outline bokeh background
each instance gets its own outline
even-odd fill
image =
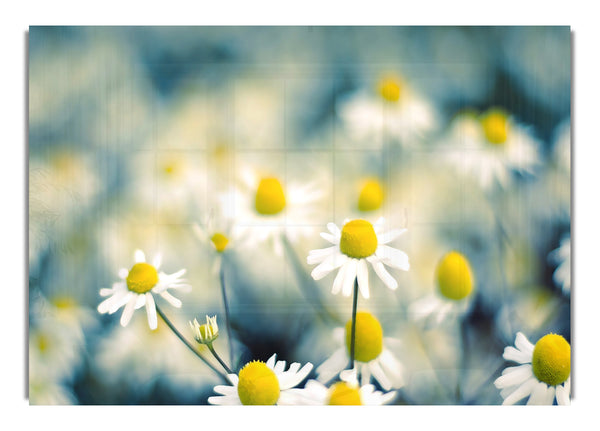
[[[404,364],[406,381],[395,401],[399,404],[498,404],[503,401],[492,383],[506,365],[501,353],[520,330],[533,341],[552,331],[571,341],[570,270],[556,273],[563,262],[570,263],[571,197],[570,145],[571,35],[569,27],[29,27],[29,399],[31,404],[204,404],[220,380],[162,325],[151,333],[141,309],[126,328],[119,326],[119,314],[99,315],[100,290],[117,281],[118,268],[131,267],[135,249],[163,256],[162,269],[171,273],[185,267],[192,292],[180,295],[182,309],[162,307],[182,332],[192,339],[187,321],[217,313],[221,329],[225,327],[214,249],[194,235],[194,224],[205,225],[208,215],[242,228],[223,260],[228,286],[233,340],[222,334],[215,347],[225,355],[231,343],[239,364],[277,354],[280,359],[320,364],[337,349],[331,332],[350,318],[351,299],[329,294],[333,275],[314,283],[305,259],[310,250],[327,246],[318,235],[331,220],[339,225],[347,218],[385,218],[390,227],[406,227],[409,231],[393,244],[410,255],[411,270],[392,272],[401,287],[392,293],[371,273],[371,298],[358,303],[380,319],[386,335],[399,341],[394,353]],[[461,147],[466,131],[452,135],[461,112],[483,112],[492,107],[502,108],[537,147],[536,164],[525,173],[506,164],[507,182],[487,186],[465,168],[473,149]],[[410,312],[412,304],[435,291],[434,269],[442,254],[459,249],[471,262],[477,284],[467,306],[440,323],[425,322]],[[254,240],[275,227],[268,221],[258,225],[243,203],[253,195],[243,188],[247,171],[277,176],[287,188],[308,185],[319,192],[316,201],[300,205],[305,212],[297,219],[289,195],[285,216],[275,230],[293,240],[285,244]],[[382,99],[376,87],[386,75],[401,81],[408,110],[394,110]],[[362,211],[357,204],[363,183],[375,178],[384,189],[382,204],[372,211]],[[234,187],[240,193],[222,200]]]

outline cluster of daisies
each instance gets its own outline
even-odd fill
[[[388,347],[396,341],[384,336],[383,326],[374,314],[355,308],[359,294],[365,301],[372,297],[372,272],[390,290],[395,291],[399,286],[392,270],[410,271],[409,255],[392,245],[407,229],[387,229],[385,218],[380,218],[372,222],[364,218],[345,219],[342,224],[328,223],[321,237],[328,243],[327,247],[309,251],[306,259],[307,265],[316,265],[311,272],[313,280],[323,280],[331,274],[331,294],[354,298],[352,316],[344,326],[333,330],[337,347],[325,361],[313,369],[313,363],[285,363],[274,354],[265,362],[253,359],[236,371],[221,358],[214,347],[219,335],[218,318],[206,316],[206,323],[200,324],[195,318],[190,324],[192,335],[198,344],[206,347],[224,369],[221,375],[225,383],[214,387],[215,396],[208,397],[208,403],[219,405],[380,405],[393,402],[405,382],[404,366]],[[223,202],[236,202],[235,213],[228,214],[226,204],[223,217],[210,217],[204,224],[194,226],[196,235],[215,250],[215,270],[219,271],[221,255],[243,241],[252,245],[268,240],[277,254],[282,254],[286,241],[313,232],[302,224],[312,201],[322,198],[317,188],[307,185],[285,187],[281,179],[271,175],[244,175],[243,187],[223,197]],[[449,161],[461,166],[461,173],[472,174],[485,189],[495,184],[506,185],[510,172],[532,173],[538,162],[536,142],[511,116],[498,108],[482,113],[466,112],[455,117],[442,144],[453,146],[456,151],[447,152]],[[570,345],[561,335],[547,334],[534,345],[520,332],[516,334],[515,346],[507,346],[502,357],[519,365],[507,368],[494,382],[506,404],[514,404],[526,398],[529,404],[570,404]],[[379,85],[375,96],[362,94],[353,99],[343,100],[336,109],[363,141],[382,127],[402,144],[411,143],[431,131],[437,115],[425,101],[401,79],[387,76]],[[183,278],[185,269],[169,274],[160,271],[160,255],[148,263],[143,252],[137,250],[132,268],[118,271],[120,280],[109,289],[100,289],[100,295],[107,298],[98,305],[98,312],[111,314],[123,308],[120,323],[126,327],[135,310],[145,307],[149,327],[156,330],[158,316],[172,326],[156,302],[158,296],[174,307],[181,307],[181,300],[172,295],[172,291],[185,291],[191,288]],[[409,305],[409,313],[438,325],[450,316],[459,315],[469,308],[477,282],[467,255],[452,249],[440,258],[435,272],[436,292]],[[361,191],[358,208],[365,211],[380,208],[383,200],[382,189],[377,182],[369,181]],[[562,263],[555,277],[563,281],[565,291],[570,268]],[[555,256],[567,260],[569,244],[556,252]],[[242,219],[243,223],[224,222],[220,220]],[[292,231],[286,228],[290,225],[301,227]]]

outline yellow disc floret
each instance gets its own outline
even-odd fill
[[[464,255],[456,251],[451,251],[442,257],[438,264],[435,275],[438,289],[442,295],[448,299],[455,300],[460,300],[468,296],[472,291],[474,283],[474,278],[468,261]]]
[[[348,222],[342,227],[340,242],[340,251],[350,257],[359,259],[373,255],[377,249],[378,241],[372,224],[365,220],[357,219]]]
[[[238,394],[241,402],[245,405],[274,405],[279,398],[280,393],[279,382],[276,375],[271,369],[267,367],[265,363],[260,361],[252,361],[244,366],[239,373]]]
[[[280,213],[285,208],[286,202],[284,191],[279,179],[271,177],[261,179],[261,180],[257,189],[255,199],[255,208],[258,213],[264,215],[274,215]]]
[[[505,143],[507,139],[509,126],[507,113],[499,109],[489,109],[481,118],[481,124],[486,138],[490,143],[499,145]]]
[[[373,315],[367,312],[358,312],[356,316],[355,341],[355,360],[362,362],[368,362],[376,358],[381,354],[383,346],[383,331],[380,323]],[[351,332],[352,319],[346,323],[345,329],[346,335],[345,340],[348,353],[350,354],[351,348]]]
[[[338,382],[331,386],[329,390],[329,398],[327,404],[330,405],[362,405],[360,394],[358,388],[349,385],[345,382]]]
[[[229,240],[224,234],[218,232],[214,234],[213,234],[211,238],[211,242],[212,242],[217,252],[222,253],[226,248],[228,244]]]
[[[570,374],[571,357],[570,352],[570,345],[562,336],[555,334],[547,334],[538,341],[534,348],[532,359],[532,364],[533,372],[537,379],[553,386],[559,385],[567,380]]]
[[[397,102],[400,98],[402,91],[402,84],[400,80],[396,78],[392,77],[386,77],[379,82],[378,86],[378,90],[381,97],[385,100],[389,102]]]
[[[126,279],[128,290],[141,294],[149,291],[158,283],[158,274],[156,270],[151,264],[141,262],[143,263],[136,263],[131,269]]]
[[[382,186],[378,180],[374,179],[369,179],[363,184],[359,194],[358,205],[358,209],[365,212],[368,211],[372,211],[376,210],[380,208],[383,202],[384,198],[384,191]]]

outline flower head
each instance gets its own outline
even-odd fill
[[[229,374],[228,378],[232,384],[231,386],[217,385],[214,389],[220,396],[209,397],[208,402],[212,404],[223,405],[260,405],[295,404],[297,395],[292,389],[303,381],[312,369],[312,363],[307,363],[301,367],[299,363],[292,363],[287,371],[285,371],[286,361],[276,361],[275,353],[266,363],[261,361],[251,361],[242,368],[238,374]]]
[[[193,322],[189,322],[194,334],[194,337],[198,343],[205,344],[210,344],[218,338],[219,333],[218,324],[217,326],[216,316],[210,317],[206,315],[206,323],[201,326],[195,318]]]
[[[187,270],[183,269],[170,275],[158,271],[161,263],[161,258],[158,254],[151,264],[146,263],[144,253],[140,250],[135,250],[135,262],[129,271],[125,267],[118,272],[122,281],[114,283],[111,289],[104,288],[100,290],[100,296],[110,296],[100,303],[97,308],[101,314],[107,313],[112,314],[122,307],[125,307],[120,320],[121,326],[127,326],[135,310],[145,306],[148,320],[149,327],[153,330],[157,328],[157,318],[154,294],[158,295],[177,308],[181,307],[181,301],[171,295],[167,289],[190,289],[189,285],[181,282],[185,281],[180,278]]]
[[[522,365],[507,368],[502,372],[502,376],[496,379],[494,383],[497,388],[501,390],[501,395],[504,400],[503,404],[513,404],[524,398],[529,397],[527,404],[552,404],[555,398],[559,405],[570,405],[570,382],[571,360],[570,344],[561,336],[557,334],[548,334],[539,339],[534,346],[521,332],[516,334],[515,347],[507,346],[504,351],[503,356],[505,360],[517,362]]]
[[[397,281],[384,269],[384,264],[407,271],[409,267],[408,256],[402,251],[386,245],[401,235],[406,229],[398,229],[385,233],[381,232],[385,220],[381,217],[374,225],[368,221],[360,219],[346,221],[341,230],[333,223],[329,223],[327,227],[330,233],[321,233],[322,237],[333,245],[331,247],[310,251],[307,261],[308,264],[320,264],[310,273],[315,280],[319,280],[334,270],[340,268],[333,284],[332,293],[336,294],[341,291],[344,296],[350,296],[354,281],[357,280],[363,298],[370,298],[367,261],[371,264],[375,272],[389,289],[395,290],[398,286]]]

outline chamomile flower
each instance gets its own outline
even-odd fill
[[[321,233],[321,237],[331,243],[330,247],[310,251],[307,260],[307,264],[320,264],[312,270],[311,276],[318,281],[339,267],[339,271],[333,283],[332,293],[336,294],[341,291],[344,296],[350,296],[356,278],[363,298],[370,298],[367,261],[371,264],[375,272],[389,289],[394,290],[398,287],[398,283],[385,268],[383,264],[406,271],[410,270],[408,256],[402,251],[386,245],[400,236],[407,229],[396,229],[382,234],[385,219],[381,218],[374,224],[362,219],[346,220],[341,230],[333,223],[328,223],[327,227],[330,233]]]
[[[287,405],[296,403],[297,395],[292,389],[302,382],[308,375],[313,367],[310,362],[301,367],[300,363],[292,363],[287,371],[285,371],[286,361],[276,361],[276,354],[273,354],[266,363],[261,361],[252,361],[248,363],[237,374],[227,374],[232,386],[220,385],[215,386],[214,391],[221,395],[209,397],[208,403],[218,405]]]
[[[243,238],[240,242],[240,246],[250,246],[255,247],[257,243],[270,242],[277,255],[283,255],[282,235],[286,235],[292,243],[296,242],[300,237],[309,236],[313,231],[310,221],[318,207],[314,204],[323,197],[323,193],[313,184],[286,183],[282,178],[269,174],[261,174],[246,168],[242,173],[242,186],[232,193],[235,204],[232,212],[225,215],[236,221],[236,238]],[[223,196],[224,206],[231,201],[231,193]]]
[[[505,111],[497,108],[492,108],[478,116],[472,112],[461,113],[453,119],[446,137],[442,139],[442,144],[450,150],[446,155],[448,162],[460,172],[471,176],[486,190],[497,184],[504,188],[509,184],[510,176],[513,172],[532,174],[539,163],[538,144],[535,138],[531,136],[526,128],[517,122]]]
[[[361,311],[356,314],[355,343],[355,364],[361,379],[361,386],[370,383],[371,376],[386,390],[393,388],[398,388],[404,385],[403,372],[403,367],[401,363],[385,345],[398,344],[398,340],[391,338],[384,338],[381,324],[371,313]],[[352,320],[348,320],[344,328],[336,328],[333,332],[333,337],[336,343],[341,346],[326,360],[316,369],[318,375],[317,380],[322,383],[326,383],[336,376],[347,367],[350,358],[351,338],[351,328]]]
[[[564,294],[569,294],[571,287],[571,243],[570,236],[566,236],[561,241],[559,247],[550,253],[549,258],[558,265],[553,274],[553,280],[562,290]]]
[[[304,389],[300,389],[302,396],[298,404],[311,405],[361,405],[376,406],[390,403],[397,396],[395,391],[385,393],[375,390],[375,386],[371,384],[364,384],[360,386],[357,379],[357,373],[356,368],[345,372],[340,373],[340,381],[332,384],[329,387],[318,381],[314,380],[309,380],[306,384]]]
[[[210,317],[207,314],[206,319],[206,324],[200,325],[196,318],[193,322],[189,322],[195,338],[198,343],[203,344],[211,344],[217,338],[219,334],[219,330],[216,319],[216,316]]]
[[[236,241],[233,237],[233,225],[232,220],[228,219],[223,216],[218,218],[212,213],[207,216],[205,221],[202,225],[198,224],[193,225],[194,232],[201,242],[210,246],[215,252],[215,257],[212,269],[213,273],[218,273],[221,263],[223,254],[232,247],[232,243]]]
[[[337,106],[338,116],[349,133],[351,141],[362,142],[375,142],[382,137],[382,132],[387,136],[403,146],[411,146],[420,141],[429,133],[434,130],[437,122],[437,114],[427,99],[410,86],[406,79],[395,74],[391,74],[382,77],[373,87],[372,91],[360,91],[348,97],[341,99]]]
[[[435,272],[435,277],[436,291],[427,296],[418,300],[412,304],[409,309],[409,313],[417,320],[426,320],[432,318],[438,324],[451,315],[462,314],[469,306],[475,283],[474,275],[469,262],[465,256],[457,251],[453,250],[444,255],[438,262]]]
[[[509,345],[504,349],[503,358],[508,361],[513,361],[522,365],[505,368],[502,372],[502,376],[496,379],[494,383],[497,388],[501,390],[500,394],[504,400],[502,404],[509,405],[514,404],[524,398],[528,397],[527,404],[537,404],[546,405],[553,404],[555,397],[558,405],[570,405],[570,397],[571,346],[562,336],[550,333],[544,336],[534,345],[527,339],[523,333],[518,332],[515,341],[515,347]]]
[[[182,305],[180,300],[169,294],[168,289],[190,289],[189,285],[182,283],[181,276],[187,271],[183,269],[169,275],[158,271],[161,263],[161,256],[157,255],[151,264],[146,263],[145,254],[140,250],[136,250],[134,257],[136,262],[130,270],[124,268],[119,271],[119,276],[123,281],[114,283],[111,289],[106,288],[100,289],[100,296],[110,296],[98,305],[97,309],[102,314],[107,313],[112,314],[120,308],[125,307],[120,320],[121,326],[127,326],[135,310],[145,306],[149,327],[153,330],[157,328],[157,318],[155,302],[153,294],[159,295],[173,306],[178,308]]]

